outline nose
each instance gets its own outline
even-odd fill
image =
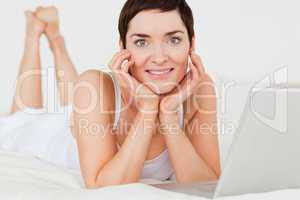
[[[153,50],[152,55],[152,63],[156,65],[160,65],[164,64],[167,60],[167,58],[168,58],[166,53],[162,46],[161,45],[157,45]]]

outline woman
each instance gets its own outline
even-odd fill
[[[216,124],[216,99],[212,80],[205,72],[199,56],[194,51],[195,42],[192,11],[184,0],[127,0],[120,15],[119,21],[120,43],[120,52],[114,55],[109,65],[113,73],[106,73],[95,70],[90,70],[81,74],[77,80],[73,111],[74,117],[74,131],[78,147],[81,171],[87,188],[95,188],[103,186],[136,182],[141,178],[154,178],[162,180],[170,179],[182,183],[197,181],[217,180],[220,174],[219,154]]]
[[[153,178],[161,180],[175,180],[179,182],[205,181],[218,179],[220,171],[216,121],[216,102],[212,79],[204,72],[200,57],[194,53],[194,36],[192,12],[184,0],[165,0],[161,1],[135,0],[128,0],[122,10],[119,21],[120,41],[121,51],[115,55],[109,65],[113,73],[90,70],[78,76],[69,58],[58,29],[58,18],[56,8],[40,8],[34,13],[27,12],[27,33],[24,56],[22,60],[12,111],[13,115],[6,119],[9,124],[18,124],[11,127],[6,127],[0,131],[1,148],[30,154],[59,165],[71,168],[80,169],[87,188],[95,188],[103,186],[136,182],[143,178]],[[55,57],[56,70],[59,83],[77,82],[74,89],[74,105],[66,93],[68,84],[59,84],[62,104],[72,106],[74,118],[68,119],[54,114],[25,115],[19,111],[25,109],[29,112],[41,113],[42,105],[40,66],[38,46],[40,37],[45,32]],[[73,121],[72,133],[69,127]],[[60,70],[65,76],[60,76]]]

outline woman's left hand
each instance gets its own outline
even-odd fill
[[[201,84],[200,84],[205,74],[205,70],[202,63],[200,56],[195,53],[196,52],[191,52],[190,57],[192,62],[188,64],[190,69],[189,72],[188,72],[175,90],[175,92],[169,95],[162,98],[160,102],[159,111],[159,119],[160,123],[165,125],[170,124],[179,123],[177,112],[178,107],[198,89]]]

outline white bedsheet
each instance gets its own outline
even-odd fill
[[[19,154],[0,151],[0,199],[11,200],[19,200],[28,199],[32,200],[63,199],[81,200],[116,199],[120,199],[124,200],[128,199],[132,200],[137,199],[154,200],[164,200],[168,199],[177,200],[200,200],[204,198],[178,193],[162,190],[155,188],[143,183],[138,183],[125,185],[107,187],[91,190],[84,189],[83,181],[78,171],[61,168],[44,161],[42,161],[30,156],[26,156]],[[267,193],[255,194],[248,194],[240,196],[220,198],[218,199],[231,200],[250,200],[257,199],[263,200],[284,199],[300,199],[300,190],[282,190]],[[142,180],[142,182],[150,181],[148,180]]]

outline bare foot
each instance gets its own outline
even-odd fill
[[[26,21],[26,31],[27,37],[40,37],[41,35],[45,30],[46,25],[34,15],[35,14],[29,11],[25,11]]]
[[[35,13],[38,19],[39,19],[45,23],[46,24],[45,33],[51,45],[51,42],[53,42],[60,36],[59,25],[59,20],[58,11],[56,7],[52,6],[50,7],[39,7],[37,8]]]

